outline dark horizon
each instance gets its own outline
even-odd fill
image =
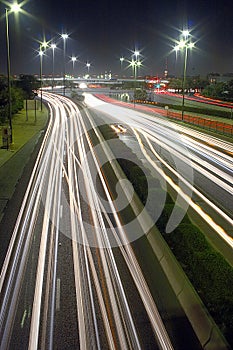
[[[162,75],[167,66],[168,74],[180,76],[182,74],[183,58],[180,52],[177,57],[173,49],[175,41],[179,39],[179,30],[190,28],[196,48],[188,53],[188,59],[187,74],[205,76],[211,72],[225,73],[232,72],[233,52],[232,42],[233,22],[231,16],[231,4],[229,0],[217,1],[208,1],[198,0],[194,2],[182,1],[170,1],[155,3],[149,0],[142,2],[137,1],[127,3],[120,0],[111,4],[106,0],[99,2],[82,2],[43,0],[30,0],[24,3],[23,9],[29,14],[20,13],[17,19],[14,14],[9,14],[9,23],[11,66],[11,74],[39,74],[39,59],[38,55],[39,41],[44,39],[53,40],[59,46],[55,51],[55,74],[62,74],[63,68],[63,43],[58,33],[69,33],[69,38],[66,43],[66,72],[72,74],[73,70],[72,63],[69,59],[73,54],[78,60],[74,65],[74,75],[81,75],[87,72],[86,62],[91,63],[90,74],[103,74],[110,71],[114,74],[130,76],[132,71],[126,68],[126,61],[123,62],[121,71],[120,57],[130,60],[133,51],[138,49],[143,66],[138,74],[145,75]],[[1,3],[1,19],[0,24],[3,29],[0,35],[0,48],[1,52],[0,67],[0,73],[6,73],[6,40],[4,11],[6,4]],[[43,74],[52,74],[52,49],[48,49],[43,60]]]

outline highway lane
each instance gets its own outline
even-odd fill
[[[99,159],[94,150],[88,131],[89,126],[94,127],[92,116],[86,112],[84,117],[75,105],[64,97],[43,93],[43,99],[47,101],[50,111],[50,123],[27,190],[2,270],[0,286],[1,295],[0,328],[1,349],[33,349],[52,348],[111,349],[141,349],[148,340],[153,349],[173,349],[172,345],[158,310],[133,251],[127,240],[122,224],[112,200],[112,195],[100,168]],[[99,173],[99,182],[111,208],[118,231],[114,225],[98,196],[95,189],[95,180],[91,171]],[[118,253],[129,275],[128,288],[124,285],[118,265],[109,237],[109,228],[119,248]],[[136,318],[126,294],[135,289],[136,310],[142,310],[141,319]],[[150,339],[142,339],[140,325],[142,320]],[[102,149],[106,159],[111,159],[110,150],[103,145]],[[90,164],[87,160],[86,154],[90,154]],[[96,137],[101,137],[97,132]]]
[[[96,127],[100,120],[94,116],[99,112],[103,121],[127,124],[127,136],[121,136],[133,144],[133,148],[176,189],[184,206],[191,205],[207,220],[207,215],[194,201],[197,197],[209,205],[210,200],[203,191],[201,183],[197,184],[196,173],[208,179],[221,190],[224,197],[232,194],[231,182],[232,172],[232,146],[219,140],[211,138],[203,134],[179,126],[175,129],[163,119],[153,118],[145,114],[106,104],[90,95],[86,95],[86,103],[89,107],[80,112],[77,106],[65,97],[43,92],[43,98],[47,101],[50,111],[50,123],[25,196],[1,274],[0,285],[1,296],[0,325],[1,349],[54,349],[105,349],[170,349],[174,348],[176,336],[172,332],[168,333],[164,321],[132,248],[128,241],[129,235],[118,214],[120,202],[113,200],[113,195],[101,167],[104,161],[110,162],[117,180],[121,177],[109,144],[105,142]],[[211,209],[218,212],[224,222],[231,224],[230,209],[226,204],[219,206],[219,198]],[[147,232],[149,226],[139,214],[133,225],[134,231],[140,231],[141,235]],[[130,202],[132,198],[131,190],[122,183],[125,189],[121,193],[123,202]],[[225,228],[219,232],[230,245],[229,234]],[[171,172],[175,172],[176,182],[170,177]],[[191,336],[189,349],[195,343]],[[90,138],[90,130],[94,131],[94,136]],[[220,226],[216,221],[216,234]],[[213,143],[218,147],[214,148],[209,143]],[[207,166],[210,159],[212,166]],[[195,198],[190,199],[193,192]],[[99,194],[96,187],[101,189]]]
[[[233,205],[232,196],[233,190],[232,186],[233,174],[233,148],[232,144],[180,125],[174,124],[159,116],[155,117],[150,116],[145,113],[139,112],[103,102],[88,94],[84,97],[88,107],[105,114],[104,120],[108,123],[120,123],[126,126],[128,133],[120,137],[137,152],[142,159],[146,158],[153,168],[157,170],[164,179],[169,182],[173,189],[179,193],[178,197],[185,211],[190,204],[198,214],[202,216],[206,223],[232,248],[233,244],[232,237],[232,222]],[[176,178],[176,182],[170,178],[171,172]],[[163,171],[159,170],[158,163],[163,165]],[[133,135],[136,135],[136,143]]]
[[[201,97],[193,95],[187,95],[189,94],[185,95],[185,106],[193,107],[202,109],[203,108],[207,109],[216,110],[216,116],[218,111],[222,110],[230,112],[233,106],[232,103],[223,102],[221,101],[208,98]],[[152,101],[158,102],[161,103],[170,104],[181,105],[182,95],[180,94],[171,93],[166,91],[162,93],[158,92],[151,93],[151,97]]]

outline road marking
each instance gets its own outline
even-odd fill
[[[60,218],[62,218],[63,214],[63,205],[61,205],[60,208]]]
[[[60,278],[57,279],[56,298],[56,310],[60,310]]]
[[[22,317],[21,324],[21,328],[25,327],[24,326],[24,324],[27,314],[27,310],[25,309]]]

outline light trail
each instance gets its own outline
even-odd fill
[[[96,98],[86,93],[85,98],[86,104],[90,107],[107,114],[111,123],[123,123],[129,131],[129,135],[131,135],[130,130],[134,129],[139,131],[151,140],[162,149],[166,149],[173,160],[176,159],[199,173],[218,187],[224,195],[224,192],[232,195],[233,191],[232,182],[233,178],[232,174],[233,164],[233,159],[230,154],[233,153],[233,147],[231,143],[216,138],[180,125],[172,123],[165,119],[160,117],[150,116],[144,113],[113,105],[105,102],[101,102]],[[200,182],[198,194],[204,201],[214,207],[217,213],[220,214],[232,227],[232,218],[229,218],[229,214],[233,209],[229,202],[228,215],[223,208],[221,210],[216,203],[212,205],[211,201],[202,190],[206,191],[206,188],[202,189]],[[191,183],[190,188],[196,191]],[[210,144],[218,148],[209,147]],[[187,177],[186,181],[191,181]],[[231,243],[231,238],[227,241]],[[179,175],[186,176],[184,173]],[[168,165],[168,160],[165,160]],[[173,167],[175,165],[169,164]]]
[[[80,349],[101,349],[106,346],[110,349],[143,349],[143,344],[138,323],[128,299],[128,291],[121,274],[117,259],[111,246],[109,230],[117,243],[119,253],[132,280],[131,283],[137,291],[141,303],[154,334],[154,344],[161,349],[174,349],[140,266],[129,242],[110,189],[101,167],[99,155],[94,146],[89,131],[92,130],[106,159],[111,165],[117,180],[121,178],[119,167],[112,161],[113,157],[112,151],[104,141],[92,115],[88,109],[81,112],[75,103],[65,97],[43,92],[43,98],[48,103],[50,114],[50,121],[20,212],[1,274],[0,291],[4,293],[3,302],[0,310],[1,342],[1,349],[6,350],[11,342],[12,330],[18,327],[16,320],[20,318],[20,332],[25,332],[25,339],[28,339],[28,349],[33,350],[46,347],[50,349],[56,346],[56,330],[54,325],[62,313],[64,300],[63,289],[64,277],[59,256],[59,243],[63,234],[72,240],[69,249],[72,264],[69,275],[73,277],[73,282],[69,282],[74,293],[76,302],[69,314],[75,321],[74,329]],[[189,162],[203,175],[231,194],[231,172],[232,160],[229,154],[231,147],[227,146],[228,155],[220,150],[224,148],[224,143],[218,142],[218,149],[213,149],[207,145],[202,146],[199,142],[208,142],[204,135],[193,132],[190,138],[186,129],[182,129],[183,139],[174,139],[178,132],[169,125],[169,138],[167,130],[168,126],[167,121],[153,118],[145,114],[109,106],[88,95],[86,103],[99,110],[110,115],[114,114],[119,125],[129,125],[137,140],[146,159],[154,166],[154,159],[150,158],[152,153],[191,190],[209,205],[211,205],[202,193],[189,183],[188,179],[175,172],[169,163],[157,154],[155,144],[165,149],[174,157],[184,162]],[[28,282],[25,273],[30,254],[35,257],[35,278]],[[28,303],[32,309],[29,317],[20,308],[20,303],[29,288],[33,288]],[[174,187],[207,222],[207,214],[173,183]],[[96,191],[96,180],[93,174],[98,174],[98,182],[111,210],[111,218]],[[144,217],[139,215],[137,219],[137,225],[145,234],[148,224]],[[223,219],[231,223],[231,219],[216,206],[212,205],[212,209],[216,210]],[[187,160],[182,143],[191,151],[191,157]],[[141,138],[145,140],[151,152],[149,157]],[[127,190],[124,194],[126,203],[132,198]],[[209,217],[209,223],[217,228],[218,224]],[[132,209],[137,215],[137,206],[132,202]],[[171,186],[173,181],[163,174]],[[199,156],[203,156],[204,160],[199,163]],[[171,138],[176,143],[173,148]],[[213,162],[208,166],[208,158]],[[221,236],[226,239],[224,231]]]
[[[146,158],[153,166],[166,180],[187,203],[210,225],[216,232],[218,234],[233,248],[233,238],[228,235],[221,226],[218,225],[209,215],[205,213],[203,209],[198,205],[188,196],[182,191],[180,187],[176,185],[170,177],[165,174],[161,168],[157,166],[156,161],[155,163],[147,153],[138,133],[135,130],[135,134],[137,138],[142,151]],[[211,207],[220,215],[233,226],[233,220],[228,216],[220,209],[210,201],[191,185],[178,173],[162,159],[159,155],[154,149],[148,139],[147,141],[151,150],[156,157],[158,159],[177,176],[189,187],[191,187],[193,191],[207,203]]]

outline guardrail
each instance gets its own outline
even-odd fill
[[[204,118],[199,116],[194,116],[186,114],[184,114],[183,119],[183,121],[181,113],[172,111],[168,110],[170,109],[162,110],[157,108],[156,111],[157,113],[159,109],[159,113],[169,118],[176,119],[194,125],[213,131],[218,132],[225,135],[233,137],[233,125],[208,118]],[[152,101],[135,100],[134,103],[147,104],[156,106],[156,102]],[[154,110],[154,107],[153,109],[150,110]]]

